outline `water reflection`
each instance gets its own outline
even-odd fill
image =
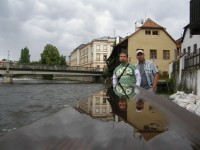
[[[103,121],[110,121],[119,122],[123,121],[127,123],[133,127],[133,136],[138,139],[142,140],[143,139],[147,141],[151,140],[153,138],[157,135],[164,132],[168,129],[167,126],[167,121],[164,115],[159,111],[153,107],[144,99],[137,99],[137,98],[133,92],[129,92],[125,94],[117,94],[115,88],[111,87],[106,90],[102,91],[90,96],[84,100],[77,103],[74,106],[79,112],[83,112],[89,115],[93,118],[95,118],[99,119]]]

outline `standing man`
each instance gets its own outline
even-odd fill
[[[134,89],[135,85],[140,86],[141,80],[140,74],[138,69],[137,69],[135,65],[131,64],[128,63],[128,55],[127,51],[124,51],[124,50],[120,52],[119,57],[119,61],[122,63],[117,67],[115,69],[113,75],[113,84],[114,90],[118,93],[121,98],[121,96],[125,96],[129,97],[130,95],[134,95]]]
[[[145,89],[150,91],[155,92],[156,90],[157,85],[159,76],[158,75],[159,72],[156,66],[153,62],[146,60],[145,59],[145,55],[143,50],[141,49],[139,50],[137,50],[136,53],[138,61],[137,68],[139,69],[141,77],[141,82],[140,86]]]

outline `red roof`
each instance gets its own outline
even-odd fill
[[[141,27],[142,28],[160,28],[164,29],[165,28],[161,26],[149,18],[148,18]]]

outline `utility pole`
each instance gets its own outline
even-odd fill
[[[9,49],[8,52],[7,60],[9,63]]]

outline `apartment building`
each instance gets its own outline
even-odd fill
[[[71,66],[90,67],[104,68],[106,67],[106,63],[105,62],[110,55],[112,51],[114,43],[115,43],[115,38],[107,37],[101,37],[103,38],[94,39],[90,42],[86,44],[81,44],[80,46],[73,50],[69,57],[69,65]]]
[[[80,102],[76,103],[75,108],[80,111],[90,115],[90,116],[94,118],[98,118],[102,120],[108,121],[110,120],[114,120],[111,107],[108,101],[107,102],[108,96],[106,96],[106,91],[100,91],[90,96],[85,100],[79,101]]]

